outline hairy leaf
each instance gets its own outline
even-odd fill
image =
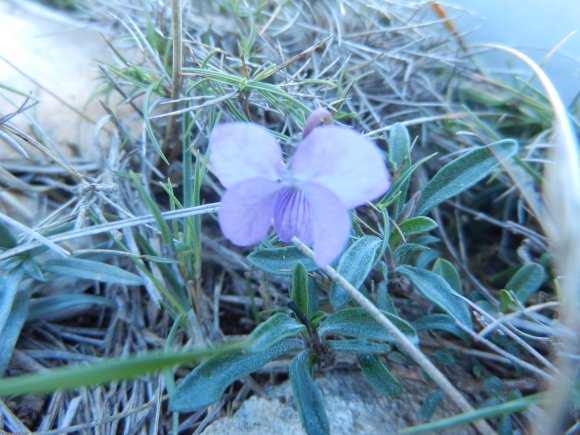
[[[435,273],[428,270],[405,265],[397,268],[396,271],[407,278],[419,292],[468,328],[472,329],[472,324],[471,315],[466,303],[459,297],[445,279]]]
[[[49,260],[43,265],[43,271],[62,275],[71,276],[76,278],[92,280],[114,284],[127,285],[143,285],[143,279],[139,276],[115,266],[92,260],[73,258],[61,258],[57,259]]]
[[[351,245],[341,257],[336,268],[341,275],[357,289],[362,285],[372,268],[381,245],[381,240],[374,236],[363,236]],[[334,282],[330,292],[330,301],[333,307],[339,308],[347,304],[350,300],[350,296],[347,291]]]
[[[319,268],[312,260],[295,247],[290,246],[282,248],[265,248],[256,250],[247,257],[248,262],[257,268],[267,273],[275,275],[285,275],[290,276],[296,264],[301,263],[305,268],[308,273]]]
[[[301,422],[304,430],[307,435],[317,435],[330,434],[329,421],[322,400],[320,393],[314,383],[311,373],[311,369],[313,364],[313,360],[308,351],[304,351],[292,360],[289,370],[289,375],[293,393],[300,417]]]
[[[370,339],[388,342],[394,342],[393,337],[375,320],[362,308],[358,307],[341,310],[326,317],[320,322],[318,329],[318,333],[322,336],[330,334],[336,334],[363,339]],[[402,332],[414,343],[418,343],[418,338],[414,329],[409,323],[399,317],[387,312],[382,313]]]
[[[515,155],[518,149],[517,143],[512,140],[504,140],[472,150],[449,163],[436,173],[423,189],[417,208],[417,215],[423,215],[446,200],[465,191],[486,177],[497,168],[502,160],[510,158]]]
[[[378,356],[369,354],[357,354],[357,360],[364,376],[369,384],[376,390],[385,395],[392,396],[396,396],[401,394],[403,390],[403,385],[390,371]]]

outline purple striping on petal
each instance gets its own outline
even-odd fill
[[[313,239],[311,220],[311,211],[309,202],[302,191],[294,187],[286,187],[279,192],[277,196],[274,208],[274,225],[277,233],[280,239],[285,242],[289,242],[292,237],[296,236],[305,243],[312,243]]]

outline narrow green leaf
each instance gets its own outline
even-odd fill
[[[397,268],[396,271],[407,278],[419,292],[468,328],[472,329],[472,324],[471,315],[466,303],[458,296],[445,279],[433,272],[427,270],[405,265]]]
[[[111,265],[92,260],[73,258],[60,258],[58,259],[48,260],[43,266],[44,272],[49,272],[62,275],[70,276],[82,279],[95,280],[108,283],[127,285],[142,285],[143,281],[140,276]]]
[[[389,345],[386,344],[370,342],[365,340],[325,340],[324,343],[330,351],[337,352],[354,353],[383,354],[387,352],[391,349]]]
[[[429,247],[419,244],[415,243],[403,243],[396,247],[393,254],[398,263],[408,263],[408,259],[415,253],[423,251],[430,249]]]
[[[198,362],[211,356],[215,358],[220,355],[240,348],[244,343],[231,343],[207,348],[196,348],[187,350],[163,351],[157,351],[121,358],[115,358],[88,365],[75,365],[46,370],[41,373],[31,374],[0,380],[0,396],[34,394],[73,389],[85,386],[95,385],[139,377],[171,367]]]
[[[360,287],[366,279],[374,264],[379,250],[381,246],[381,241],[378,237],[372,236],[363,236],[352,244],[341,257],[336,268],[337,272],[339,273],[356,288]],[[350,296],[348,292],[337,284],[333,283],[330,293],[330,301],[333,307],[339,308],[347,304],[350,300]]]
[[[129,177],[140,196],[150,210],[154,217],[161,234],[163,241],[166,246],[174,247],[174,242],[169,225],[163,216],[160,208],[155,200],[150,196],[142,185],[138,175],[131,171]]]
[[[390,313],[394,315],[398,315],[398,312],[388,292],[387,280],[383,280],[377,285],[376,290],[376,304],[379,309]]]
[[[308,279],[308,306],[309,320],[311,320],[315,313],[319,311],[319,307],[320,303],[319,298],[319,291],[317,281],[313,277],[309,276]]]
[[[95,306],[105,307],[114,309],[116,306],[114,302],[104,297],[94,295],[80,294],[64,294],[60,295],[44,297],[31,299],[30,304],[27,321],[42,320],[49,321],[60,320],[70,318],[86,311]]]
[[[265,248],[256,250],[247,257],[248,262],[257,268],[267,273],[275,275],[285,275],[290,276],[297,263],[302,263],[308,273],[319,268],[312,260],[296,248],[292,246],[281,248]]]
[[[530,296],[534,294],[538,290],[542,284],[545,276],[543,267],[540,265],[535,263],[531,263],[521,267],[513,276],[506,285],[505,288],[514,292],[521,303],[524,304]]]
[[[0,329],[0,379],[3,375],[10,360],[15,346],[27,316],[29,303],[29,293],[21,291],[17,295],[11,308],[12,308],[2,329]]]
[[[363,339],[371,339],[390,343],[394,342],[393,337],[360,306],[355,308],[343,309],[324,318],[320,323],[318,329],[318,333],[322,336],[329,334],[336,334]],[[408,339],[414,343],[418,343],[418,338],[414,329],[409,323],[399,317],[387,312],[382,313],[402,332],[406,335]]]
[[[409,180],[414,172],[423,164],[432,158],[435,154],[423,158],[412,165],[404,164],[402,169],[383,198],[382,197],[377,206],[382,207],[390,204],[396,200],[397,196],[401,195],[402,192],[406,192]]]
[[[22,264],[23,271],[31,278],[41,282],[46,282],[47,280],[42,272],[41,268],[37,261],[33,258],[28,258],[23,261]]]
[[[433,393],[429,394],[422,404],[420,410],[421,420],[425,422],[430,420],[437,409],[442,400],[445,396],[441,389]]]
[[[389,148],[388,150],[389,160],[392,165],[394,170],[398,169],[404,161],[409,152],[410,146],[410,137],[406,127],[399,123],[395,123],[391,128],[388,140]]]
[[[399,225],[399,230],[396,229],[392,230],[389,239],[389,243],[391,247],[396,243],[401,240],[401,232],[405,238],[414,235],[419,234],[430,231],[438,227],[437,223],[433,220],[427,217],[423,216],[417,216],[406,220]]]
[[[446,430],[458,426],[466,425],[481,419],[486,419],[522,411],[531,406],[538,405],[545,401],[545,395],[541,393],[517,399],[498,405],[481,408],[471,412],[466,412],[458,415],[433,422],[405,428],[400,430],[400,434],[412,434],[425,432],[432,433],[439,431]]]
[[[413,327],[415,328],[417,332],[426,331],[439,331],[446,332],[461,338],[467,338],[467,335],[457,326],[453,317],[446,314],[433,314],[421,317],[412,322]]]
[[[309,311],[309,295],[308,276],[305,268],[302,263],[297,263],[293,270],[292,277],[291,298],[298,308],[301,313],[309,320],[311,314]]]
[[[0,222],[0,249],[9,249],[14,248],[17,244],[17,240],[13,235],[11,230],[2,222]]]
[[[328,419],[322,400],[320,393],[314,383],[311,373],[311,369],[314,362],[308,351],[304,351],[293,359],[290,365],[289,373],[293,394],[298,410],[303,429],[307,435],[317,435],[330,434]]]
[[[433,208],[448,199],[468,189],[486,177],[498,167],[501,160],[508,159],[515,155],[518,149],[517,143],[512,140],[503,140],[471,151],[463,155],[444,166],[427,184],[423,190],[417,208],[417,215],[425,215]]]
[[[369,384],[376,390],[382,394],[389,396],[396,396],[401,394],[403,390],[403,385],[390,371],[378,356],[370,354],[359,354],[357,356],[357,360],[364,376]]]
[[[263,352],[275,344],[285,339],[306,331],[306,327],[302,324],[287,314],[283,313],[277,313],[256,327],[251,334],[252,342],[247,351],[254,352]]]
[[[6,276],[0,276],[0,331],[2,331],[6,324],[10,315],[15,300],[17,296],[19,284],[22,278],[22,272],[16,271]]]
[[[227,387],[237,380],[254,372],[268,362],[286,353],[303,348],[303,344],[300,340],[286,339],[261,352],[250,352],[242,350],[231,352],[213,357],[204,362],[197,367],[180,382],[170,399],[170,411],[175,412],[185,412],[203,409],[220,399]]]
[[[463,294],[460,276],[458,272],[451,262],[441,258],[438,258],[433,266],[432,271],[445,279],[450,286],[454,290],[459,294]]]

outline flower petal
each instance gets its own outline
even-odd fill
[[[311,223],[315,261],[320,267],[326,266],[336,259],[343,249],[350,233],[351,223],[349,213],[347,209],[338,197],[331,191],[323,186],[308,182],[300,183],[300,188],[308,201],[310,209]]]
[[[301,181],[307,181],[319,184],[334,192],[348,209],[361,205],[382,195],[390,185],[390,179],[383,156],[376,145],[350,128],[337,126],[321,126],[313,129],[299,146],[294,155],[290,169],[294,178]]]
[[[237,122],[219,124],[213,129],[209,139],[210,149],[210,163],[213,171],[223,185],[228,188],[239,182],[252,178],[263,178],[273,180],[279,179],[284,167],[281,149],[275,138],[265,129],[257,124]]]
[[[305,243],[310,244],[313,240],[312,233],[310,204],[303,192],[297,188],[293,187],[285,187],[278,193],[274,213],[274,226],[280,239],[285,242],[289,242],[292,237],[295,236]]]
[[[277,194],[281,188],[279,183],[263,178],[254,178],[240,182],[227,189],[223,196],[218,214],[220,226],[223,233],[231,242],[239,246],[246,246],[256,244],[266,237],[272,222]]]

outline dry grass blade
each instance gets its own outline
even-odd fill
[[[16,222],[14,223],[23,227],[21,230],[29,232],[31,237],[36,236],[40,238],[38,242],[29,242],[6,251],[0,254],[0,261],[31,250],[44,244],[51,247],[55,246],[58,251],[62,251],[63,255],[71,255],[54,243],[62,242],[83,237],[87,237],[123,229],[140,225],[150,224],[156,222],[156,217],[149,213],[149,215],[139,216],[105,224],[97,225],[49,237],[44,237]],[[216,212],[219,208],[219,203],[211,204],[172,211],[162,213],[163,218],[167,220],[178,219],[183,218]],[[5,220],[10,223],[14,220],[0,214],[0,218]]]

